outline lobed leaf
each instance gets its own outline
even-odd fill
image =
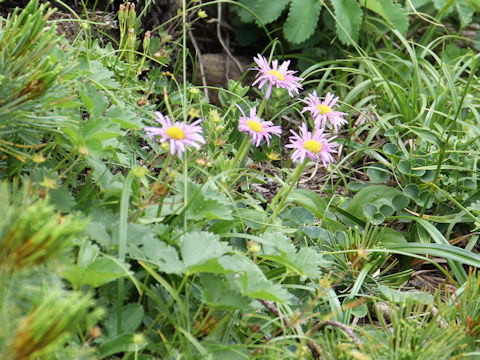
[[[332,6],[333,4],[336,20],[336,24],[337,34],[341,42],[348,45],[358,42],[359,28],[361,23],[363,12],[356,0],[332,0]]]
[[[321,8],[321,3],[317,0],[292,0],[286,22],[283,29],[283,33],[286,39],[292,43],[297,44],[307,40],[314,32],[317,26]]]

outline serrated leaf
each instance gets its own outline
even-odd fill
[[[200,282],[202,286],[202,299],[210,306],[219,309],[245,309],[248,307],[251,300],[243,296],[238,292],[231,289],[225,283],[218,275],[208,274],[200,274]]]
[[[321,254],[317,252],[314,248],[309,247],[305,247],[300,249],[296,255],[292,258],[292,262],[302,271],[302,275],[314,278],[320,275],[319,266],[325,266],[327,263],[323,258]]]
[[[85,267],[73,264],[67,266],[61,270],[62,276],[72,283],[73,287],[77,288],[83,285],[89,285],[93,287],[98,287],[114,280],[129,275],[119,264],[108,258],[102,258],[97,260]]]
[[[202,187],[194,182],[188,181],[188,193],[191,198],[189,206],[186,213],[188,218],[196,220],[211,219],[219,219],[228,220],[232,219],[232,208],[231,203],[225,194],[220,193],[217,189],[212,186],[204,186]],[[183,185],[181,180],[178,180],[177,189],[183,189]]]
[[[237,5],[236,10],[242,22],[246,23],[250,23],[254,22],[255,18],[254,15],[243,7]],[[256,3],[257,0],[239,0],[238,3],[243,5],[249,9],[254,10]]]
[[[348,45],[358,41],[359,29],[362,20],[363,12],[356,0],[332,0],[332,6],[333,4],[336,20],[336,24],[337,34],[341,42]]]
[[[277,232],[268,232],[263,235],[263,239],[264,239],[273,246],[263,245],[263,250],[264,254],[269,255],[279,255],[286,258],[294,256],[295,252],[295,247],[290,238],[281,233]]]
[[[127,244],[127,253],[129,257],[136,260],[145,261],[158,266],[160,271],[170,274],[181,274],[185,271],[185,267],[183,263],[179,258],[177,251],[174,247],[168,245],[164,242],[154,237],[149,228],[138,224],[128,224],[127,231],[129,241]],[[145,235],[142,236],[142,231]]]
[[[408,17],[406,12],[402,5],[398,3],[393,3],[392,0],[369,0],[365,2],[364,6],[369,9],[376,13],[382,17],[386,20],[388,24],[395,28],[404,35],[408,29]]]
[[[75,205],[75,199],[72,195],[70,191],[64,188],[60,188],[58,189],[53,189],[48,192],[49,196],[49,203],[53,205],[56,209],[62,212],[67,212],[71,210]]]
[[[201,265],[212,259],[217,259],[232,249],[224,242],[219,242],[219,237],[212,233],[196,231],[194,232],[188,233],[182,236],[179,241],[182,258],[184,265],[187,269],[196,265]]]
[[[283,11],[290,1],[291,0],[274,0],[276,1],[268,0],[257,0],[257,4],[255,7],[255,12],[259,18],[259,21],[263,24],[267,24],[272,22],[279,18]]]
[[[317,0],[292,0],[289,12],[283,31],[285,38],[292,43],[297,44],[302,42],[309,38],[314,32],[317,26],[318,21],[322,4]],[[270,3],[274,3],[272,0]]]
[[[253,297],[268,300],[283,302],[288,301],[292,296],[278,284],[274,284],[266,278],[264,274],[257,265],[243,255],[236,254],[222,257],[219,261],[224,268],[229,274],[227,276],[232,286],[234,286],[245,296]]]
[[[460,21],[462,27],[464,27],[468,25],[472,22],[472,17],[475,11],[475,9],[471,3],[467,0],[456,0],[455,3],[456,10],[457,10]]]

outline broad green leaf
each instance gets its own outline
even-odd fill
[[[113,244],[111,238],[105,227],[101,222],[91,221],[86,230],[86,232],[90,238],[91,239],[93,240],[105,249],[109,249]]]
[[[141,120],[136,113],[128,109],[123,109],[118,106],[113,106],[109,108],[109,109],[105,117],[110,120],[119,124],[122,128],[133,129],[137,129],[142,128],[145,126]]]
[[[359,28],[362,20],[363,12],[360,6],[356,0],[332,0],[335,14],[337,34],[341,42],[348,45],[358,42]]]
[[[286,39],[292,43],[297,44],[307,40],[314,32],[317,26],[318,21],[322,4],[317,0],[292,0],[288,16],[283,29],[283,33]],[[269,1],[270,4],[275,3],[279,0],[274,1]]]
[[[117,336],[102,341],[98,348],[98,352],[101,359],[107,358],[114,354],[121,353],[133,352],[141,350],[146,347],[147,343],[139,344],[135,344],[133,340],[134,335],[130,333],[124,333]]]
[[[49,203],[53,205],[56,209],[62,212],[69,212],[75,205],[75,199],[69,190],[65,188],[59,188],[57,189],[53,189],[48,191],[49,199]]]
[[[411,292],[401,291],[394,289],[388,287],[384,285],[378,285],[378,289],[386,298],[390,302],[403,304],[408,301],[413,301],[419,304],[426,305],[433,304],[434,298],[431,294],[423,292]]]
[[[376,165],[369,166],[366,171],[371,183],[378,184],[379,184],[383,183],[389,179],[390,175],[389,171],[387,170],[386,166],[385,166],[381,164],[374,164]]]
[[[232,249],[224,242],[220,242],[218,236],[208,232],[195,231],[195,232],[188,233],[182,236],[179,241],[182,259],[185,267],[187,269],[196,265],[201,265],[212,259],[217,259]]]
[[[267,245],[263,242],[263,253],[267,255],[279,255],[286,258],[292,258],[295,254],[295,247],[291,239],[281,233],[277,232],[267,232],[261,237],[266,241],[272,246]]]
[[[455,3],[456,10],[457,10],[460,21],[462,27],[464,27],[468,25],[472,22],[472,18],[474,14],[475,10],[473,3],[479,3],[478,0],[473,1],[471,0],[456,0]]]
[[[129,240],[127,243],[127,253],[130,258],[147,262],[158,266],[160,271],[170,274],[181,274],[186,270],[184,264],[179,258],[177,251],[174,247],[168,245],[164,242],[152,236],[147,236],[144,238],[136,238],[132,236],[131,228],[129,226],[127,231]]]
[[[385,227],[381,229],[380,236],[380,243],[384,245],[388,245],[391,244],[391,245],[407,243],[407,241],[405,237],[401,232],[391,228]]]
[[[219,261],[224,268],[229,273],[227,276],[232,287],[234,285],[242,295],[252,297],[268,300],[283,302],[288,301],[292,296],[278,284],[274,284],[266,278],[264,274],[256,264],[246,257],[240,254],[223,256]]]
[[[395,188],[384,185],[371,185],[361,190],[357,193],[349,204],[347,211],[356,217],[362,219],[366,219],[366,215],[364,212],[365,206],[368,204],[374,205],[378,210],[383,205],[393,206],[391,201],[398,195],[402,195],[401,191]]]
[[[189,207],[186,212],[188,218],[196,220],[211,219],[221,219],[228,220],[232,219],[232,206],[230,201],[226,195],[220,192],[212,186],[201,186],[191,181],[188,181]],[[183,189],[183,181],[178,178],[177,185],[177,189]]]
[[[254,22],[255,18],[253,14],[242,6],[238,6],[235,8],[242,22],[246,23],[250,23]],[[257,2],[257,0],[238,0],[238,3],[243,5],[249,9],[253,11]]]
[[[229,288],[219,276],[211,274],[200,274],[200,282],[202,286],[202,296],[204,301],[210,306],[219,309],[247,309],[251,301],[251,300],[243,296],[238,292]]]
[[[279,18],[283,11],[291,0],[277,0],[273,1],[269,0],[257,0],[257,3],[255,7],[255,12],[259,18],[259,21],[263,24],[267,24],[272,22]]]
[[[297,207],[299,208],[294,208],[290,210],[291,215],[291,219],[298,225],[303,225],[312,224],[315,222],[315,218],[311,211],[307,209],[302,207]]]
[[[416,200],[419,193],[419,189],[417,185],[413,184],[408,184],[404,189],[403,193],[411,199]]]
[[[142,305],[135,303],[131,303],[123,307],[122,316],[122,332],[133,333],[139,327],[142,322],[144,314],[144,310]],[[105,325],[110,336],[111,337],[117,335],[117,313],[115,310],[105,322]]]
[[[296,255],[292,258],[292,262],[302,271],[301,275],[306,276],[312,278],[319,277],[320,273],[319,267],[326,267],[327,261],[323,259],[322,255],[313,248],[309,247],[305,247],[300,249]]]
[[[325,210],[326,210],[327,204],[326,200],[319,195],[310,190],[302,189],[295,189],[288,196],[287,200],[291,202],[295,202],[309,210],[313,212],[313,214],[319,218],[323,218]]]
[[[122,267],[112,260],[108,258],[102,258],[97,260],[85,267],[79,265],[71,264],[62,269],[61,268],[61,273],[64,278],[71,282],[74,288],[77,288],[83,285],[89,285],[93,287],[98,287],[119,278],[127,276],[128,274]]]
[[[395,28],[404,35],[408,29],[408,17],[406,12],[402,5],[398,3],[395,3],[391,0],[369,0],[364,2],[364,6],[369,9],[376,13],[385,19],[387,23]]]

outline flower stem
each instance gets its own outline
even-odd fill
[[[241,166],[250,148],[250,138],[247,136],[245,136],[236,155],[228,169],[229,170],[235,169],[237,167]]]
[[[265,108],[267,102],[267,98],[264,96],[257,113],[258,118],[259,116],[260,118]]]
[[[288,196],[300,178],[301,175],[308,162],[308,159],[305,159],[302,163],[298,164],[293,173],[289,177],[286,182],[286,183],[280,190],[270,204],[270,208],[273,209],[273,213],[269,218],[267,222],[264,226],[260,231],[261,234],[266,230],[269,224],[271,224],[278,215],[283,208],[286,200]]]

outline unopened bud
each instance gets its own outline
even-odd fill
[[[148,171],[147,170],[145,167],[141,166],[136,166],[132,169],[132,173],[136,178],[140,178],[146,175]]]
[[[99,337],[101,334],[101,328],[98,326],[93,327],[90,331],[90,334],[91,338],[95,339]]]
[[[46,161],[45,157],[40,153],[36,153],[33,158],[33,161],[38,164],[42,163]]]
[[[78,150],[81,155],[86,156],[89,154],[88,148],[84,146],[79,146],[79,149]]]
[[[145,338],[144,338],[143,334],[135,334],[133,337],[133,343],[137,345],[143,344],[145,342]]]
[[[250,252],[255,253],[259,252],[261,249],[260,245],[255,241],[254,240],[250,240],[247,245]]]
[[[207,16],[206,12],[202,10],[198,11],[198,14],[199,18],[206,18]]]

